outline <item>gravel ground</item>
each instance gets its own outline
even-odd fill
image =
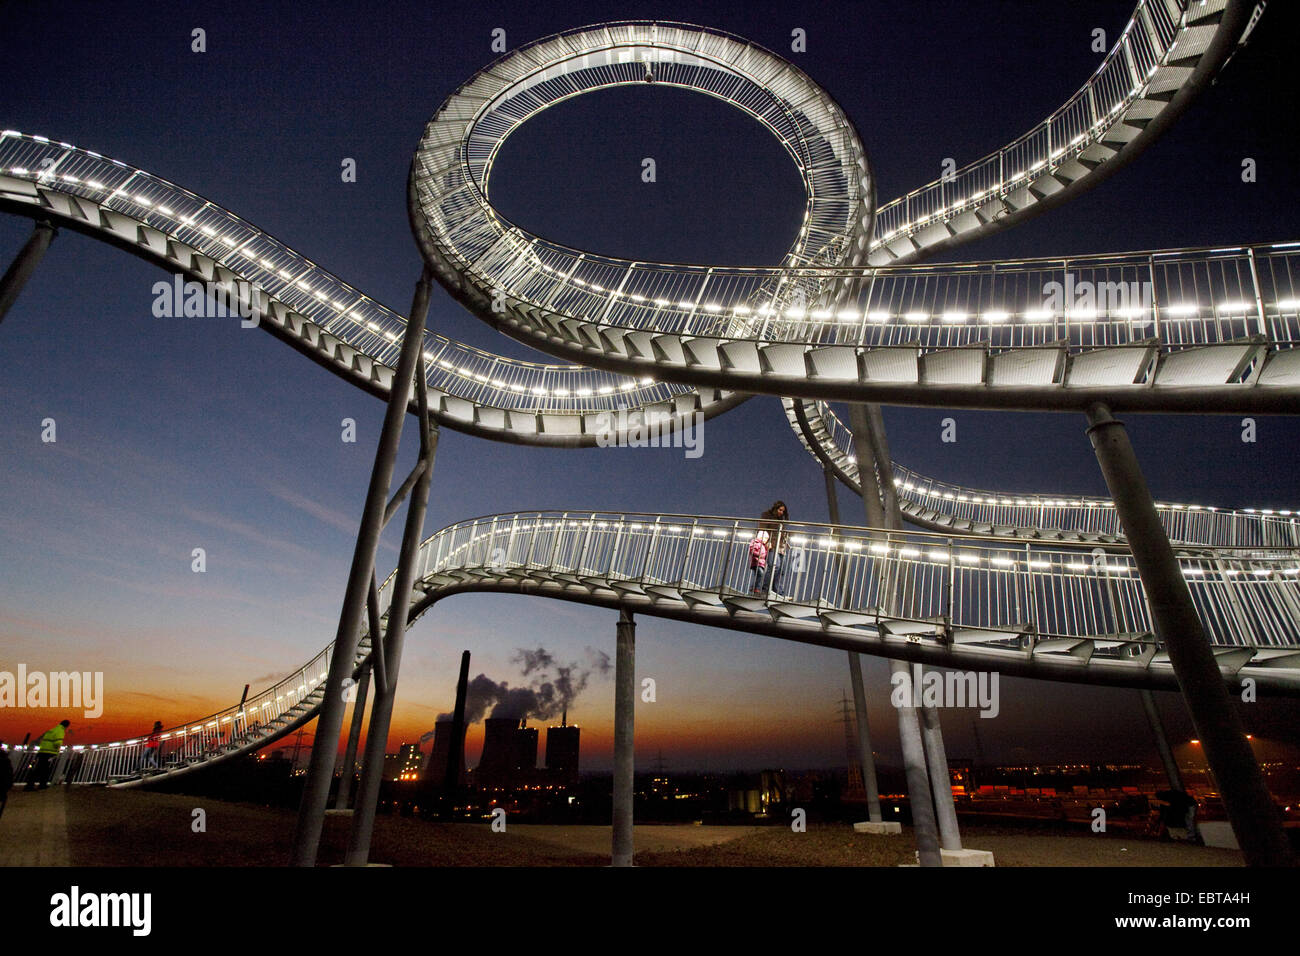
[[[643,866],[895,866],[915,862],[915,847],[907,830],[901,838],[855,834],[844,825],[811,825],[806,833],[796,834],[785,828],[774,828],[718,846],[664,853],[638,853],[636,863]],[[1047,866],[1098,867],[1198,867],[1243,866],[1241,854],[1236,851],[1100,836],[1055,835],[1007,830],[995,833],[983,830],[964,835],[963,842],[971,848],[992,851],[997,867]]]
[[[91,788],[71,790],[67,815],[72,864],[94,866],[216,866],[285,865],[288,861],[296,812],[189,796]],[[638,827],[638,866],[894,866],[915,861],[909,833],[900,838],[854,834],[846,825],[812,824],[806,833],[792,833],[788,828]],[[433,824],[410,818],[381,816],[377,819],[371,859],[402,866],[600,866],[608,863],[608,828],[510,826],[506,833],[493,833],[487,825]],[[974,829],[965,836],[971,847],[993,851],[997,866],[1242,866],[1240,852],[1104,835],[1055,835],[999,827]],[[342,862],[350,821],[348,816],[328,817],[319,856],[323,864]],[[206,833],[193,832],[194,809],[205,810]]]

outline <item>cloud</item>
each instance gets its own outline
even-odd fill
[[[350,538],[355,538],[360,522],[360,515],[349,515],[333,509],[305,495],[279,487],[266,486],[269,493],[274,497],[316,518],[326,525],[342,532]]]
[[[253,526],[224,516],[187,507],[183,507],[180,512],[192,520],[248,539],[268,547],[275,548],[294,555],[303,563],[314,563],[317,556],[315,552],[294,542],[266,534]]]

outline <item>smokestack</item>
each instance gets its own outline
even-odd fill
[[[561,727],[567,727],[567,705],[562,712],[562,720]]]
[[[452,733],[444,779],[445,792],[454,792],[458,790],[464,763],[464,742],[466,734],[466,724],[465,717],[470,657],[470,650],[465,650],[462,655],[453,718]]]

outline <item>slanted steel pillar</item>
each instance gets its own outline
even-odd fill
[[[930,776],[930,784],[935,805],[942,849],[957,850],[962,848],[938,711],[932,707],[921,705],[920,712],[927,768]],[[881,407],[877,404],[866,405],[868,432],[873,454],[878,465],[879,479],[882,501],[889,526],[897,531],[902,529],[901,510],[892,473],[892,456],[890,452]],[[924,671],[923,665],[914,665],[912,687],[921,688]]]
[[[31,235],[0,279],[0,321],[2,321],[46,252],[57,231],[51,223],[44,221],[38,221]]]
[[[353,705],[352,719],[339,782],[335,798],[334,809],[339,810],[346,809],[351,806],[353,780],[356,767],[356,757],[365,711],[370,681],[371,665],[363,669]]]
[[[914,832],[921,866],[942,866],[942,862],[935,811],[928,777],[919,721],[915,709],[908,703],[898,708],[899,731]],[[858,404],[850,404],[850,421],[858,463],[862,496],[869,526],[881,528],[890,526],[883,507],[866,408]],[[891,660],[891,684],[896,674],[911,676],[909,666],[905,661]],[[881,602],[893,601],[882,593]]]
[[[920,866],[943,866],[936,816],[927,769],[920,724],[917,712],[910,701],[898,707],[900,740]],[[896,675],[905,675],[911,681],[910,665],[905,661],[891,660],[891,680]]]
[[[1246,735],[1244,726],[1232,703],[1180,567],[1161,522],[1123,424],[1115,419],[1105,403],[1095,403],[1087,409],[1088,433],[1140,575],[1158,637],[1167,650],[1195,728],[1222,795],[1224,805],[1248,866],[1274,866],[1295,865],[1282,824]]]
[[[1182,777],[1171,749],[1168,743],[1166,732],[1151,690],[1143,688],[1138,690],[1144,711],[1150,724],[1158,753],[1165,771],[1168,783],[1171,789],[1180,791],[1184,789]]]
[[[438,438],[438,426],[433,424],[422,443],[421,460],[424,465],[411,493],[383,640],[386,682],[377,685],[369,725],[360,781],[345,864],[352,866],[364,866],[368,860],[376,810],[383,773],[385,751],[395,699],[406,626],[411,604],[411,593],[417,577],[416,563],[419,553]],[[417,386],[424,395],[423,366],[421,362]],[[421,410],[424,419],[424,402],[422,397]]]
[[[620,611],[616,633],[614,749],[613,803],[612,808],[612,854],[611,865],[615,867],[629,867],[633,865],[634,741],[634,714],[636,694],[635,669],[635,623],[632,613],[625,609]]]
[[[343,683],[353,673],[361,620],[365,610],[392,477],[416,367],[420,365],[431,278],[427,265],[418,282],[393,381],[357,538],[317,727],[293,844],[292,863],[298,866],[314,866],[336,761],[338,742],[346,706]]]
[[[868,821],[875,823],[882,822],[882,817],[876,769],[871,745],[866,701],[860,655],[849,650],[848,655],[850,675],[854,701],[859,759],[868,808]],[[838,525],[842,524],[835,485],[837,481],[828,466],[823,467],[831,524]],[[844,600],[843,573],[844,567],[840,565],[841,578],[838,599],[843,606]]]
[[[935,798],[937,819],[942,850],[958,850],[962,848],[950,777],[937,708],[922,706],[920,712],[924,745],[931,783]],[[921,687],[924,670],[922,664],[913,664],[913,687]]]
[[[897,491],[892,471],[892,456],[889,449],[881,407],[877,404],[865,405],[867,434],[877,465],[879,476],[880,493],[888,524],[893,530],[902,530],[901,509],[898,502]]]

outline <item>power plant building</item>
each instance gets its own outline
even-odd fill
[[[418,777],[423,759],[419,743],[403,744],[399,747],[398,758],[398,770],[396,779],[403,780],[412,780]]]
[[[439,720],[435,725],[432,751],[422,774],[422,779],[433,782],[437,785],[446,785],[448,765],[454,736],[455,721],[451,719]],[[466,781],[466,769],[464,744],[466,727],[462,724],[458,752],[459,778],[454,785],[463,786]]]
[[[476,771],[477,785],[485,787],[508,787],[526,777],[531,777],[536,769],[538,738],[537,729],[524,726],[522,718],[503,718],[489,717],[484,722],[484,743],[481,758]]]
[[[546,767],[548,774],[556,784],[568,786],[576,785],[578,781],[580,728],[576,726],[568,726],[567,721],[560,726],[548,728],[546,743]]]

